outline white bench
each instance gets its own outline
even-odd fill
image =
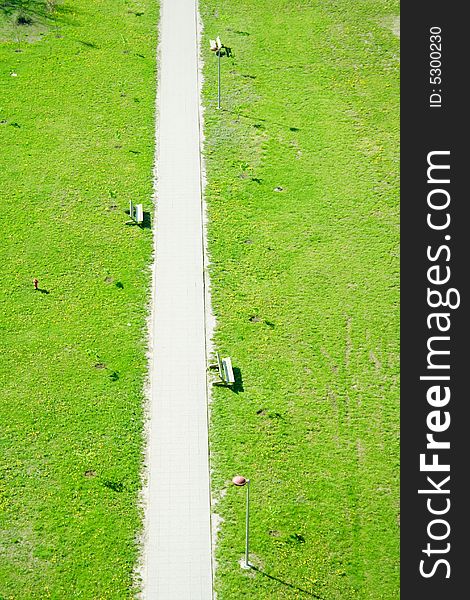
[[[213,365],[210,365],[210,368],[218,368],[219,376],[223,384],[227,385],[231,385],[235,383],[235,378],[232,365],[231,358],[229,357],[221,358],[220,354],[217,351],[216,356],[217,360],[217,364]]]
[[[135,221],[138,225],[139,224],[143,223],[144,218],[143,211],[143,205],[141,204],[134,205],[131,200],[130,203],[130,215],[131,219]]]

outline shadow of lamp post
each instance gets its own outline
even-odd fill
[[[232,479],[232,483],[237,486],[240,487],[246,486],[246,528],[245,551],[245,558],[241,565],[243,569],[248,569],[252,566],[249,561],[249,520],[250,498],[250,480],[242,476],[236,476]]]
[[[221,107],[221,65],[220,61],[221,57],[221,51],[223,47],[219,36],[217,36],[216,40],[210,40],[210,50],[216,53],[218,60],[218,101],[217,108],[220,109]]]

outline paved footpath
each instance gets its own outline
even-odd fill
[[[159,84],[158,90],[159,118],[157,125],[157,167],[156,258],[150,429],[149,436],[149,472],[146,544],[146,564],[144,570],[144,597],[148,600],[211,600],[212,590],[206,365],[204,289],[203,222],[202,217],[198,66],[197,9],[195,0],[161,0]]]

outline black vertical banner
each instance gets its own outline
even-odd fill
[[[469,397],[464,382],[465,373],[470,371],[468,312],[468,265],[470,234],[467,230],[466,209],[470,200],[465,184],[470,172],[467,166],[468,107],[465,98],[468,77],[467,24],[462,12],[464,5],[454,2],[403,2],[401,9],[401,364],[401,600],[469,598],[468,583],[470,568],[468,561],[470,490],[470,467]]]

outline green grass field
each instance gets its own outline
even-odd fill
[[[399,132],[399,77],[398,2],[382,0],[290,1],[201,0],[204,27],[206,152],[208,176],[209,233],[213,302],[218,322],[216,345],[239,369],[236,390],[215,389],[212,407],[211,448],[216,511],[223,519],[218,539],[216,587],[221,600],[238,598],[263,599],[317,598],[324,600],[374,599],[393,600],[399,597],[399,362],[398,154]],[[244,551],[244,491],[229,485],[235,473],[252,478],[251,558],[258,570],[244,571],[237,564]],[[222,110],[216,110],[216,57],[209,52],[209,39],[219,35],[234,57],[222,57]]]
[[[152,243],[151,229],[126,226],[129,199],[143,202],[145,211],[151,211],[154,140],[154,117],[157,4],[154,0],[68,0],[48,4],[39,0],[0,2],[0,168],[2,256],[0,263],[1,343],[0,386],[1,393],[0,500],[0,599],[8,600],[87,598],[91,600],[131,598],[141,516],[137,503],[140,486],[143,384],[146,370],[145,335]],[[15,26],[21,5],[32,22]],[[43,292],[32,289],[35,276]]]

